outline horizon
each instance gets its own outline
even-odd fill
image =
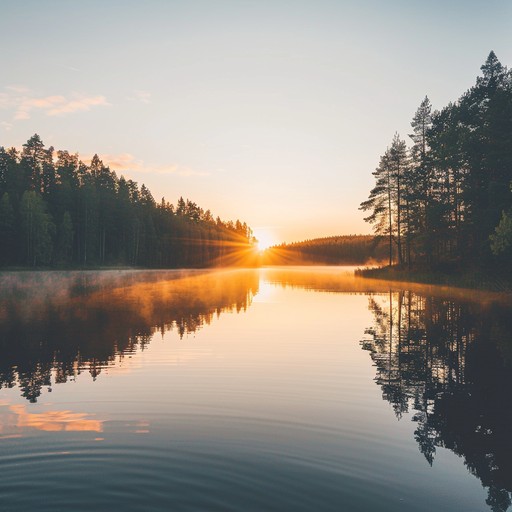
[[[0,39],[9,51],[4,57],[4,71],[0,86],[0,146],[19,147],[36,132],[47,146],[78,153],[83,159],[96,153],[117,173],[147,186],[158,202],[162,196],[173,203],[182,195],[224,219],[245,221],[267,246],[352,233],[372,233],[358,208],[372,186],[374,169],[396,131],[407,140],[411,119],[426,94],[435,108],[441,108],[472,86],[488,53],[493,49],[505,67],[512,62],[512,5],[497,0],[483,5],[473,2],[432,3],[426,13],[422,3],[397,1],[386,4],[324,1],[319,3],[255,2],[149,2],[143,11],[136,2],[90,2],[85,5],[50,2],[4,3]],[[482,27],[483,13],[494,12]],[[76,20],[88,30],[76,30]],[[435,30],[436,41],[427,35]],[[18,30],[22,19],[25,30]]]

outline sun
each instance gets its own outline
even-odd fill
[[[259,252],[263,251],[277,243],[276,239],[273,233],[267,228],[254,228],[254,235],[257,240],[257,246]]]

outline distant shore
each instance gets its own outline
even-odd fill
[[[357,276],[370,279],[380,279],[405,283],[413,283],[454,287],[464,289],[498,292],[512,294],[512,275],[495,270],[491,271],[480,269],[467,269],[459,271],[412,269],[403,268],[396,266],[365,267],[352,263],[341,263],[331,264],[323,262],[302,262],[293,264],[266,265],[262,264],[243,268],[286,267],[300,266],[311,267],[317,266],[328,267],[348,266],[355,268],[354,273]],[[0,274],[40,272],[80,272],[123,271],[162,271],[185,270],[208,271],[230,268],[241,268],[244,266],[236,265],[221,267],[210,266],[204,267],[193,266],[187,267],[169,267],[165,268],[134,266],[118,266],[114,265],[96,266],[39,267],[15,266],[0,268]]]
[[[468,270],[463,270],[459,272],[435,271],[408,269],[401,268],[397,266],[384,266],[386,267],[368,268],[360,268],[355,271],[356,275],[367,278],[379,279],[426,284],[451,286],[461,288],[499,292],[512,293],[512,276],[480,269]]]

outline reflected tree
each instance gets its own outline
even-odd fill
[[[437,447],[444,447],[463,457],[468,470],[479,478],[488,491],[487,503],[493,511],[506,511],[511,504],[512,478],[512,440],[509,427],[512,422],[512,362],[510,344],[512,321],[509,310],[496,305],[483,306],[418,295],[411,292],[390,292],[385,295],[374,295],[369,297],[369,309],[374,313],[374,325],[366,331],[366,337],[361,343],[363,349],[368,350],[376,367],[376,383],[381,387],[383,398],[390,402],[397,417],[402,418],[408,411],[416,426],[414,436],[420,451],[431,466],[434,462]]]
[[[258,275],[250,269],[225,272],[184,273],[138,272],[89,273],[69,272],[67,280],[61,277],[47,278],[46,282],[36,283],[44,274],[29,273],[25,276],[4,274],[0,279],[0,318],[0,387],[18,387],[22,396],[31,402],[36,402],[45,388],[72,380],[83,372],[88,372],[95,381],[105,368],[122,363],[124,357],[146,349],[155,333],[176,332],[181,339],[209,324],[224,311],[242,311],[248,307],[258,290]]]

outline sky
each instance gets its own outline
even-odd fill
[[[315,237],[372,232],[358,206],[366,198],[373,184],[372,172],[396,131],[407,140],[412,117],[426,94],[438,110],[472,86],[489,52],[493,49],[504,66],[512,66],[512,2],[508,0],[358,0],[212,0],[78,1],[0,0],[0,147],[19,147],[36,132],[47,146],[79,153],[84,160],[96,153],[118,173],[148,187],[157,201],[164,197],[174,204],[181,195],[226,220],[244,220],[266,244],[298,241]]]

